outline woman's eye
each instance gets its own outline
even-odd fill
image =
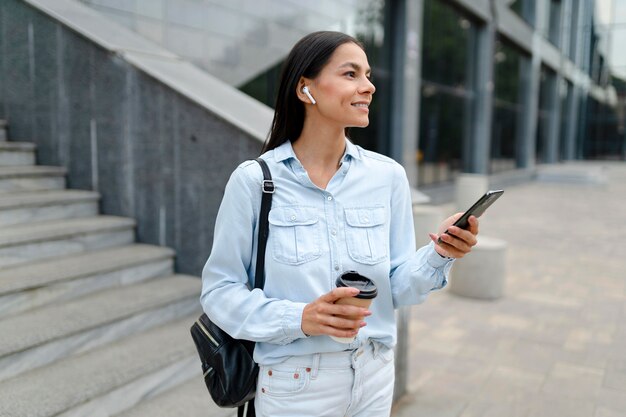
[[[350,72],[346,72],[345,75],[351,77],[355,77],[355,75],[356,75],[354,71],[348,71]]]

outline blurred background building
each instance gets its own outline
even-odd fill
[[[448,183],[461,171],[493,174],[566,160],[597,158],[624,158],[624,136],[618,129],[620,125],[617,99],[610,64],[613,16],[626,6],[616,1],[570,0],[427,0],[423,1],[347,0],[332,1],[260,0],[221,1],[217,0],[128,0],[81,0],[112,19],[183,57],[224,81],[272,107],[280,65],[291,47],[305,33],[324,29],[348,32],[365,42],[378,88],[370,129],[353,131],[355,142],[418,167],[411,180],[418,186],[433,186]],[[413,123],[402,122],[402,118],[413,119]],[[405,133],[397,125],[405,125]]]
[[[257,154],[269,128],[279,68],[295,41],[314,30],[338,30],[354,35],[366,45],[377,89],[367,129],[352,129],[351,136],[357,144],[393,157],[405,166],[411,184],[438,202],[452,199],[451,186],[459,173],[478,173],[509,180],[530,178],[538,165],[578,159],[625,159],[624,112],[624,84],[626,64],[621,61],[619,34],[625,33],[624,0],[315,0],[12,0],[2,2],[2,53],[0,57],[0,118],[8,119],[13,138],[26,138],[38,144],[40,163],[67,166],[71,187],[100,191],[104,213],[137,217],[140,241],[172,246],[179,252],[179,268],[197,275],[211,246],[213,221],[226,179],[238,162]],[[182,108],[168,101],[170,91],[185,104]],[[90,13],[73,11],[79,5],[87,5]],[[617,67],[612,70],[610,57],[617,56]],[[183,108],[190,105],[208,118]]]
[[[212,247],[214,221],[229,174],[243,160],[258,156],[270,126],[280,66],[296,40],[315,30],[339,30],[355,36],[365,44],[377,89],[367,129],[352,129],[351,138],[364,147],[390,156],[404,165],[411,184],[436,203],[452,201],[455,181],[463,173],[483,174],[496,186],[532,179],[542,167],[582,159],[626,160],[626,0],[1,0],[0,11],[0,191],[5,191],[0,208],[11,212],[0,220],[8,223],[0,237],[0,329],[8,329],[0,349],[0,397],[0,415],[113,415],[147,402],[147,409],[126,415],[197,415],[180,409],[181,402],[205,416],[204,388],[200,385],[198,359],[188,337],[188,325],[197,317],[199,282],[195,277],[169,276],[167,286],[149,282],[156,276],[180,273],[198,276]],[[400,312],[396,396],[406,388],[406,314]],[[147,401],[188,382],[173,394],[172,413],[160,403]],[[79,198],[91,200],[87,212],[69,208]],[[141,333],[158,325],[164,328],[156,334]],[[92,313],[84,321],[76,311]],[[90,384],[97,372],[102,383]]]

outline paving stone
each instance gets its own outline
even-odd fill
[[[427,386],[408,396],[405,401],[397,405],[392,414],[395,417],[414,417],[418,416],[439,417],[457,417],[467,406],[469,399],[465,396],[458,396],[442,390],[434,390]]]
[[[144,401],[135,407],[115,416],[116,417],[170,417],[174,416],[195,417],[235,417],[237,413],[236,409],[232,409],[218,408],[211,399],[200,374],[198,376],[183,384],[153,399]]]
[[[612,360],[608,362],[608,364],[603,384],[604,388],[605,387],[624,391],[624,395],[626,395],[626,360],[616,361],[617,360]]]
[[[545,396],[541,396],[531,402],[531,411],[528,417],[593,417],[595,407],[593,401],[585,399],[578,399],[549,395]]]
[[[550,393],[563,395],[576,398],[593,397],[597,393],[603,382],[605,370],[581,365],[562,362],[557,362],[547,378],[542,390],[545,393]]]
[[[476,397],[489,378],[492,372],[492,367],[486,365],[482,362],[478,360],[457,357],[448,363],[445,369],[433,375],[427,382],[429,389],[448,392],[454,395],[463,396]]]
[[[507,240],[507,294],[496,302],[478,302],[453,296],[447,289],[431,294],[428,301],[412,309],[409,385],[412,391],[394,410],[394,416],[517,417],[603,417],[626,416],[626,260],[623,255],[626,250],[626,165],[622,162],[586,162],[589,167],[607,166],[608,183],[604,186],[569,184],[528,183],[508,188],[506,193],[481,220],[481,234]],[[454,371],[457,358],[472,361],[491,371],[475,395],[462,395],[467,381],[476,381],[476,374],[465,369],[465,382],[462,364]],[[446,383],[459,385],[460,390],[445,387]]]
[[[612,410],[617,410],[623,413],[619,416],[622,416],[626,414],[626,397],[623,390],[619,390],[608,388],[602,387],[599,391],[596,397],[596,404],[598,404],[598,408],[606,408]]]
[[[495,402],[477,401],[471,402],[459,417],[528,417],[531,411],[531,406],[527,401],[513,402]]]
[[[546,378],[545,374],[512,367],[500,366],[493,370],[485,384],[482,386],[478,395],[483,400],[494,402],[496,400],[503,403],[517,403],[527,401],[535,396],[540,390]]]
[[[624,411],[622,410],[620,411],[604,407],[599,407],[594,414],[594,417],[623,417],[624,415]]]

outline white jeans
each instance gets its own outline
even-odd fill
[[[291,357],[280,364],[260,367],[255,406],[257,416],[272,417],[284,416],[297,417],[322,417],[385,417],[390,415],[392,403],[394,380],[394,354],[392,350],[376,342],[369,342],[357,350]]]

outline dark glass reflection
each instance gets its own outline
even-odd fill
[[[495,173],[516,168],[516,146],[519,134],[519,123],[522,109],[520,91],[522,56],[518,50],[502,39],[496,41],[494,57],[494,108],[492,129],[490,172]]]
[[[471,130],[467,124],[474,98],[471,69],[473,65],[474,53],[474,25],[458,11],[438,0],[425,0],[424,5],[422,63],[422,91],[420,113],[420,134],[418,154],[418,184],[423,185],[452,181],[462,169],[463,154],[462,156],[463,142],[469,140],[468,134]]]
[[[549,8],[548,29],[548,38],[555,46],[560,46],[560,34],[562,26],[561,23],[561,12],[562,8],[561,4],[561,0],[550,0]]]
[[[580,0],[571,0],[571,15],[569,31],[569,44],[568,55],[571,61],[575,61],[576,55],[576,50],[578,46],[578,34],[581,29],[578,25],[579,13],[579,4]]]
[[[587,125],[586,134],[582,139],[582,157],[585,159],[615,159],[622,154],[623,140],[623,136],[618,129],[618,118],[617,109],[604,103],[602,103],[590,96],[587,98]]]
[[[510,4],[510,8],[515,12],[530,25],[534,27],[534,14],[533,9],[535,0],[513,0]]]
[[[551,115],[554,110],[554,104],[553,97],[556,80],[556,75],[553,71],[546,67],[542,66],[540,74],[539,106],[537,116],[536,149],[536,159],[537,163],[543,163],[547,161],[546,155],[549,137],[549,133],[550,119]]]
[[[572,97],[573,91],[571,82],[567,81],[563,81],[560,90],[561,108],[559,144],[559,160],[567,159],[567,146],[568,140],[567,136],[569,133],[568,125],[570,122],[569,114],[570,104],[573,99]]]
[[[275,104],[277,90],[280,73],[284,60],[281,61],[245,84],[239,87],[240,90],[261,102],[273,108]]]

